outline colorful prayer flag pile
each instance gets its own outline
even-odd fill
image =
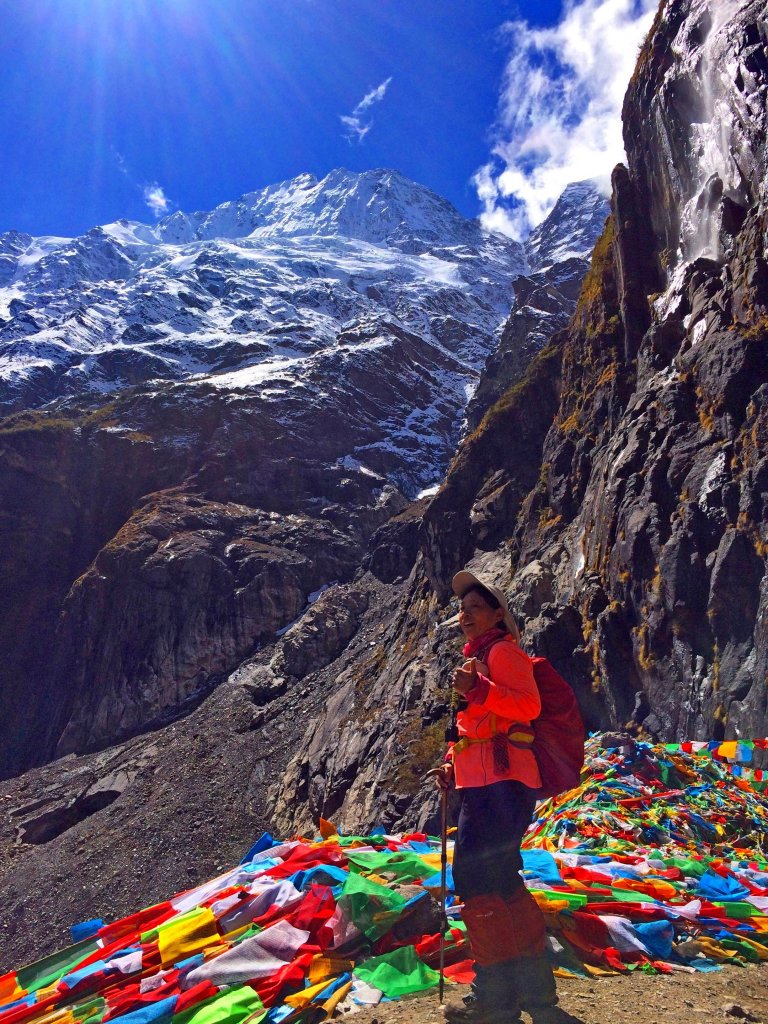
[[[563,970],[578,973],[606,967],[621,970],[712,970],[725,961],[741,964],[768,959],[768,805],[758,782],[746,781],[723,756],[737,760],[739,751],[717,743],[652,745],[633,742],[607,749],[602,738],[594,737],[587,746],[587,767],[579,787],[538,807],[538,817],[527,834],[524,856],[527,883],[550,920],[551,939]],[[767,740],[750,741],[749,750],[767,747]],[[720,747],[728,749],[716,759]]]
[[[696,741],[677,744],[665,744],[664,749],[670,752],[681,752],[690,753],[702,757],[710,757],[715,760],[728,762],[734,776],[748,779],[759,792],[764,792],[768,786],[768,770],[760,768],[746,768],[742,766],[753,761],[755,751],[768,751],[768,739],[762,739],[730,741]]]
[[[0,1024],[153,1024],[255,1024],[265,1016],[271,1024],[317,1024],[337,1012],[435,987],[440,935],[432,898],[439,894],[439,839],[420,834],[341,836],[323,822],[323,837],[280,842],[263,835],[238,866],[203,884],[117,922],[86,921],[72,927],[74,945],[33,965],[0,977]],[[541,806],[523,850],[526,882],[548,918],[552,961],[561,973],[590,974],[639,969],[654,972],[714,970],[723,962],[741,964],[768,958],[768,866],[763,848],[768,836],[768,811],[763,797],[747,780],[734,776],[730,763],[678,747],[637,744],[608,750],[593,737],[581,787]],[[471,980],[471,963],[454,895],[448,903],[453,922],[447,937],[448,978],[457,981]]]

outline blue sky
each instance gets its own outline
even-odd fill
[[[617,158],[599,132],[611,119],[630,72],[618,67],[624,54],[630,70],[654,0],[209,0],[4,0],[0,7],[0,232],[13,228],[35,234],[73,235],[121,217],[149,221],[174,209],[199,210],[306,171],[322,176],[333,168],[393,167],[446,196],[467,216],[483,215],[489,225],[520,235],[542,217],[566,182],[609,168]],[[589,146],[603,147],[603,169]]]

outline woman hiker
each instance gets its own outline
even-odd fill
[[[444,1012],[448,1024],[514,1024],[524,1008],[536,1024],[563,1024],[577,1020],[558,1007],[555,981],[545,954],[546,929],[542,913],[523,883],[520,844],[530,822],[541,780],[532,749],[530,724],[541,712],[531,660],[519,646],[520,635],[503,592],[465,569],[454,577],[451,587],[460,600],[459,624],[465,636],[464,663],[454,673],[453,684],[461,699],[457,720],[459,736],[436,775],[439,790],[455,785],[460,802],[453,865],[454,888],[464,905],[463,916],[477,973],[471,994],[461,1004],[448,1006]]]

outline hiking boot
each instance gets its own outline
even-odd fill
[[[450,1004],[444,1008],[443,1014],[447,1024],[521,1024],[520,1009],[515,1004],[507,1005],[498,1004],[494,1005],[481,1002],[471,993],[464,998],[463,1002]]]
[[[555,981],[551,966],[544,955],[517,958],[510,965],[512,977],[517,990],[522,1007],[531,1017],[533,1024],[584,1024],[579,1018],[573,1016],[559,1006]]]

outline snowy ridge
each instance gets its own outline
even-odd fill
[[[178,242],[224,238],[324,235],[343,236],[373,243],[406,244],[414,238],[429,239],[441,245],[481,244],[489,237],[476,222],[465,219],[444,199],[393,170],[375,170],[354,174],[337,168],[320,181],[308,174],[243,196],[237,201],[224,203],[207,214],[174,214],[159,223],[153,232],[157,240]]]
[[[176,213],[153,226],[123,220],[97,228],[76,239],[35,238],[12,231],[0,236],[0,404],[6,411],[43,405],[53,399],[105,393],[155,379],[183,381],[218,376],[217,385],[247,379],[233,371],[261,362],[265,370],[336,345],[343,333],[393,323],[454,354],[473,378],[496,342],[496,333],[512,301],[511,280],[527,267],[523,247],[462,217],[447,201],[393,171],[372,171],[357,175],[338,169],[319,182],[309,174],[250,194],[207,213]]]

